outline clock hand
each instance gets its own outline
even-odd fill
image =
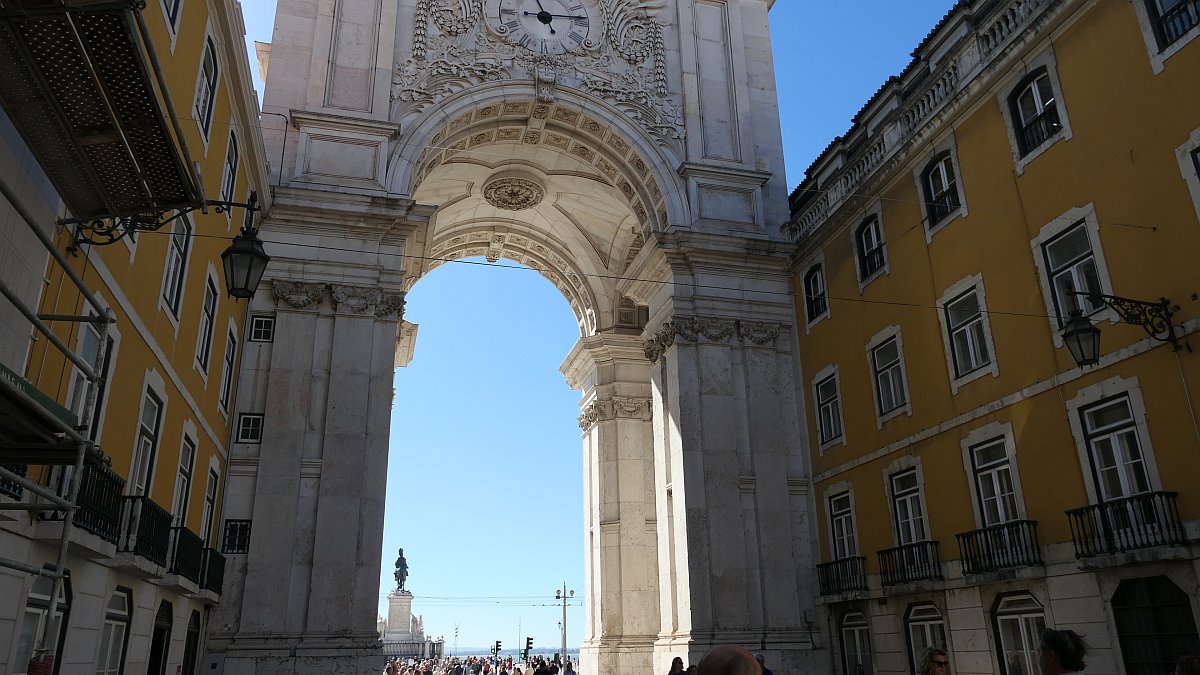
[[[586,19],[586,16],[579,16],[571,15],[555,14],[547,13],[545,15],[553,18],[578,19]],[[528,16],[539,16],[541,13],[523,12],[523,15]]]

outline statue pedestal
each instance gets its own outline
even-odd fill
[[[388,629],[384,636],[384,641],[407,641],[419,639],[412,631],[412,611],[413,596],[410,591],[394,591],[388,595],[388,612],[387,621]]]

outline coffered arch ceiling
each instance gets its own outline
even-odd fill
[[[640,148],[601,116],[563,103],[547,103],[528,98],[508,97],[454,111],[427,127],[422,145],[408,145],[417,160],[391,176],[393,190],[410,194],[418,203],[438,206],[425,237],[415,243],[422,260],[408,271],[411,282],[449,259],[480,256],[492,261],[510,259],[539,271],[560,289],[575,313],[582,336],[629,323],[630,303],[616,291],[616,283],[642,246],[649,233],[665,227],[675,186],[662,187],[664,160]]]

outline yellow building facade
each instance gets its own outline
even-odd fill
[[[1168,673],[1179,654],[1200,651],[1199,540],[1200,356],[1187,347],[1200,323],[1194,255],[1200,245],[1200,5],[1185,2],[1035,1],[959,2],[921,44],[906,71],[888,81],[812,166],[791,198],[792,217],[783,229],[795,239],[795,287],[820,553],[819,590],[836,673],[914,673],[926,646],[946,649],[953,673],[1038,673],[1036,654],[1042,627],[1074,629],[1090,644],[1087,673]],[[1079,367],[1063,339],[1074,309],[1100,332],[1099,363]],[[1168,324],[1136,325],[1164,297],[1171,314]]]
[[[5,147],[24,160],[10,182],[41,218],[29,228],[42,230],[66,265],[29,243],[25,222],[10,214],[5,235],[24,243],[17,283],[37,269],[36,283],[13,285],[64,345],[87,365],[104,359],[91,395],[85,371],[27,322],[5,334],[4,367],[50,401],[52,415],[75,420],[77,431],[96,445],[78,475],[66,461],[53,464],[0,462],[18,475],[67,497],[71,476],[81,479],[59,600],[51,604],[51,576],[0,568],[0,674],[26,673],[39,646],[54,650],[56,672],[196,673],[209,667],[203,660],[209,610],[221,597],[224,566],[221,513],[241,352],[247,339],[246,305],[227,295],[222,256],[243,225],[246,209],[202,202],[245,204],[256,191],[260,207],[269,207],[269,185],[239,3],[234,0],[154,0],[100,7],[64,7],[29,18],[5,18],[3,64],[35,73],[45,89],[23,99],[13,89],[3,91]],[[18,509],[47,501],[15,480],[0,480],[0,507],[13,506],[0,521],[0,548],[8,560],[53,572],[63,535],[62,513]],[[102,315],[70,278],[72,273],[112,317],[107,326],[67,318]],[[79,82],[78,64],[96,87],[79,94],[78,107],[63,93]],[[40,641],[52,604],[61,626],[52,645]],[[47,39],[58,31],[80,35],[77,44]],[[67,146],[57,130],[71,125],[76,145]],[[62,111],[40,122],[30,109]],[[85,122],[94,125],[93,137],[79,134]],[[6,213],[13,214],[24,205],[5,202]],[[66,163],[55,153],[78,153]]]

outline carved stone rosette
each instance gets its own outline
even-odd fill
[[[715,343],[726,343],[732,340],[756,346],[773,346],[783,327],[779,324],[757,321],[744,321],[719,317],[673,317],[658,327],[651,336],[644,339],[643,345],[646,358],[652,362],[656,362],[668,348],[678,341],[695,343],[703,341]]]
[[[514,211],[528,209],[542,202],[545,196],[545,190],[536,182],[523,177],[507,176],[494,179],[485,184],[483,188],[483,195],[488,203],[500,209]]]
[[[613,420],[620,418],[650,421],[652,417],[651,399],[614,396],[610,399],[595,400],[585,407],[578,419],[580,428],[586,431],[600,422]]]
[[[281,301],[287,306],[294,309],[305,309],[319,305],[326,289],[326,284],[308,283],[275,279],[272,283],[272,294],[277,307]]]

